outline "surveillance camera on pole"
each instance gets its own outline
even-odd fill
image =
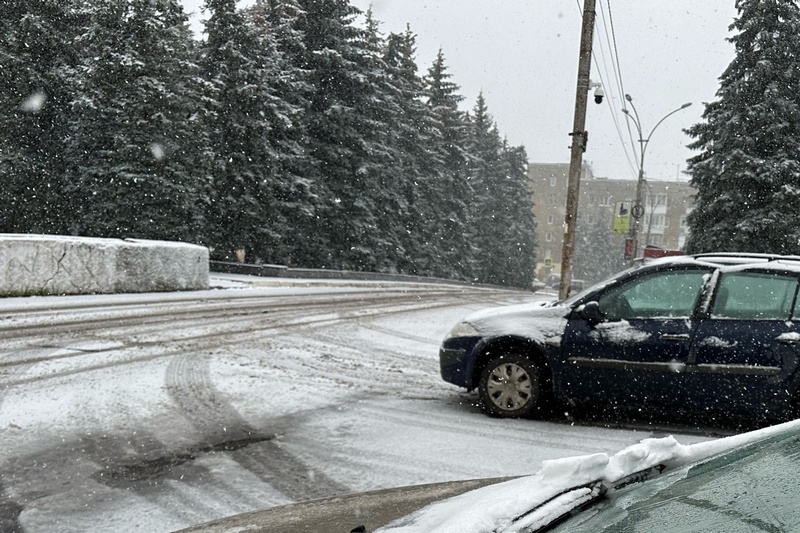
[[[603,87],[598,87],[595,91],[594,95],[594,99],[596,104],[602,104],[604,96],[604,92],[602,88]]]
[[[605,94],[601,83],[597,82],[593,82],[592,83],[590,79],[589,89],[595,88],[594,96],[594,100],[596,104],[602,104]]]

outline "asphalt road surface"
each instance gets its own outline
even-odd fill
[[[577,423],[566,418],[542,421],[488,419],[477,410],[475,396],[443,383],[438,374],[437,346],[453,324],[472,309],[542,299],[530,293],[475,288],[389,283],[312,283],[253,280],[246,285],[197,293],[0,300],[0,532],[172,531],[234,514],[302,501],[413,484],[535,473],[542,460],[601,451],[611,452],[665,431],[648,426]],[[679,440],[688,443],[708,438],[686,428]]]

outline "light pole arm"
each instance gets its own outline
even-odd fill
[[[656,124],[651,130],[646,140],[643,141],[641,159],[643,162],[644,158],[644,153],[651,139],[653,134],[659,126],[662,123],[669,117],[674,114],[690,106],[691,106],[691,102],[684,104],[678,108],[673,110],[660,119]],[[640,138],[641,140],[641,133]]]
[[[633,111],[633,115],[626,109],[621,110],[635,125],[639,134],[640,152],[640,158],[635,200],[631,213],[634,219],[634,223],[630,227],[630,238],[632,242],[632,256],[635,258],[638,252],[638,235],[640,227],[640,220],[644,212],[642,204],[642,191],[644,179],[644,159],[646,150],[654,132],[667,118],[681,110],[689,107],[692,103],[686,103],[663,116],[650,131],[646,139],[644,138],[638,113],[630,95],[626,94],[625,97],[630,104]]]

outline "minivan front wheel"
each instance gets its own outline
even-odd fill
[[[493,416],[508,418],[515,418],[528,417],[538,411],[541,406],[543,373],[540,367],[528,358],[517,354],[504,354],[491,359],[484,368],[481,374],[478,389],[482,407],[485,412]]]

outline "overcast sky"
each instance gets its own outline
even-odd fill
[[[441,47],[454,82],[461,86],[465,109],[471,108],[481,90],[500,131],[512,145],[525,145],[530,162],[568,162],[574,111],[578,57],[583,2],[579,0],[351,0],[352,4],[364,11],[371,5],[384,33],[404,31],[407,23],[417,36],[419,70],[425,73]],[[648,179],[685,179],[686,160],[695,153],[685,147],[691,140],[681,130],[700,121],[705,102],[714,101],[719,77],[735,55],[728,28],[736,14],[733,0],[598,0],[591,79],[603,84],[606,95],[604,104],[596,105],[591,97],[585,125],[589,135],[584,161],[591,163],[596,175],[617,178],[635,178],[638,167],[631,150],[639,137],[634,128],[629,136],[625,115],[621,111],[625,104],[613,67],[618,62],[624,91],[632,96],[642,122],[645,139],[662,116],[690,101],[692,106],[666,119],[654,132],[646,151],[644,168]],[[198,11],[202,0],[184,0],[188,11]]]

